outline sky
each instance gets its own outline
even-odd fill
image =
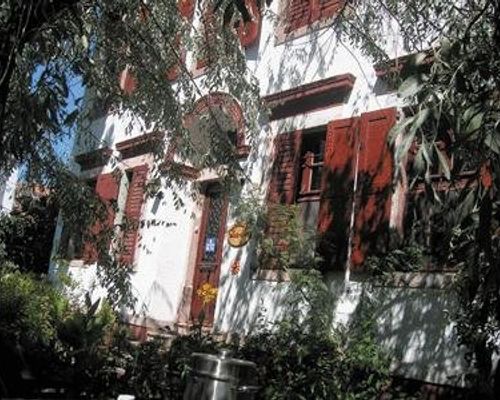
[[[68,135],[63,135],[62,139],[57,141],[54,145],[56,152],[61,159],[66,162],[69,160],[73,146],[76,135],[76,123],[75,126],[69,131]],[[72,112],[75,108],[75,103],[77,99],[82,98],[85,92],[85,87],[83,84],[81,77],[71,77],[69,84],[69,89],[68,103],[66,109],[68,113]]]
[[[84,96],[85,91],[85,87],[80,76],[70,75],[68,78],[69,93],[65,110],[69,114],[76,108],[76,101]],[[53,144],[55,151],[62,161],[68,162],[70,157],[76,135],[76,123],[72,129],[68,131],[66,135],[61,135],[59,139],[55,142]],[[34,86],[41,76],[44,69],[42,65],[35,70],[32,80]]]

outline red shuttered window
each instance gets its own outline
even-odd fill
[[[329,124],[327,135],[318,230],[320,235],[320,251],[325,260],[327,267],[342,268],[348,263],[353,270],[359,270],[368,255],[384,249],[388,241],[392,191],[393,161],[393,153],[388,141],[388,135],[396,119],[396,109],[392,108],[363,114],[359,117],[333,121]]]
[[[337,14],[341,9],[344,4],[345,0],[289,0],[285,8],[286,23],[285,28],[285,34],[287,34],[298,29],[309,25],[317,21],[331,17]]]
[[[325,129],[315,129],[304,132],[300,130],[293,132],[278,135],[275,140],[275,156],[272,169],[268,197],[268,222],[267,233],[274,243],[276,250],[285,252],[287,245],[283,238],[290,216],[289,212],[279,206],[297,204],[303,224],[314,229],[316,225],[319,206],[319,197],[321,186],[321,175],[322,171],[325,137]],[[262,269],[278,269],[271,259]]]
[[[93,239],[84,244],[83,258],[86,264],[95,262],[102,256],[101,252],[109,248],[111,243],[112,231],[114,226],[115,214],[115,207],[119,192],[120,174],[108,173],[110,174],[102,174],[97,177],[96,188],[96,193],[106,205],[107,211],[107,218],[103,221],[99,221],[90,228],[90,234]]]
[[[301,141],[302,139],[302,131],[294,131],[296,132],[282,134],[278,135],[275,140],[275,159],[273,165],[268,199],[270,203],[293,204],[295,196],[299,166]]]
[[[396,120],[396,108],[392,108],[366,113],[361,116],[359,143],[358,180],[355,198],[355,217],[353,229],[351,264],[354,270],[359,269],[368,254],[385,250],[389,240],[389,222],[391,206],[393,167],[393,152],[389,145],[388,135]]]
[[[269,233],[272,238],[279,238],[282,220],[272,220],[273,204],[300,204],[304,225],[317,227],[319,236],[318,249],[325,262],[325,268],[342,268],[349,264],[353,270],[360,270],[367,256],[384,249],[388,241],[392,191],[393,153],[388,140],[388,135],[396,119],[396,108],[391,108],[363,114],[359,117],[331,121],[326,130],[302,131],[279,135],[274,142],[276,151],[269,191],[270,214]]]
[[[173,42],[173,46],[180,59],[178,64],[176,63],[170,67],[166,73],[167,79],[170,81],[176,80],[181,72],[182,65],[185,61],[186,53],[182,45],[180,32],[175,38]],[[182,18],[188,22],[192,21],[194,14],[195,4],[195,0],[178,0],[177,4],[179,13]]]
[[[274,246],[277,251],[286,251],[287,244],[281,238],[287,223],[286,217],[279,206],[281,204],[293,204],[295,200],[295,195],[298,182],[298,176],[302,135],[301,130],[289,133],[281,134],[276,137],[274,141],[275,154],[268,194],[268,198],[267,235],[273,240]],[[264,262],[262,269],[280,269],[275,260],[269,259]]]
[[[346,263],[348,255],[348,243],[353,205],[356,164],[356,154],[358,142],[359,118],[349,118],[330,122],[327,129],[326,143],[322,182],[322,189],[318,222],[319,244],[319,251],[325,261],[325,268],[342,268]]]
[[[129,184],[125,207],[125,212],[126,228],[123,235],[121,262],[127,264],[133,263],[139,235],[140,222],[142,209],[144,198],[144,190],[147,179],[148,169],[148,165],[141,165],[132,169],[129,174],[130,175]]]

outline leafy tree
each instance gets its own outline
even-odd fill
[[[488,396],[497,398],[500,393],[500,369],[493,369],[492,356],[499,351],[500,319],[500,205],[498,193],[500,183],[500,3],[494,0],[466,1],[442,0],[379,0],[369,2],[347,1],[341,16],[336,21],[339,40],[348,41],[359,48],[376,62],[388,62],[391,58],[384,49],[392,38],[386,34],[395,31],[401,36],[404,53],[416,54],[394,78],[399,86],[399,94],[413,111],[394,128],[394,135],[401,137],[395,149],[400,161],[404,158],[413,142],[420,143],[415,159],[415,178],[423,178],[427,185],[427,200],[437,205],[445,203],[450,193],[435,191],[431,183],[431,168],[438,163],[454,191],[459,193],[460,202],[457,207],[446,212],[457,217],[442,237],[449,238],[448,262],[458,266],[461,278],[458,287],[458,297],[462,307],[456,318],[460,343],[468,345],[472,365],[478,370],[477,383]],[[449,153],[453,158],[453,169],[448,163],[437,143],[444,131],[452,137]],[[474,171],[477,184],[462,185],[464,172]]]
[[[51,198],[50,193],[37,192],[38,188],[32,188],[24,186],[18,188],[16,196],[16,205],[11,214],[0,214],[0,260],[6,259],[19,266],[22,270],[40,273],[46,273],[49,264],[58,210]]]
[[[28,168],[28,179],[39,183],[52,190],[55,202],[60,208],[63,219],[70,228],[90,226],[107,218],[106,207],[57,155],[56,148],[78,130],[77,145],[85,148],[100,147],[104,142],[89,128],[92,120],[107,113],[115,113],[131,120],[130,130],[165,133],[165,141],[154,147],[156,165],[150,188],[170,187],[176,193],[186,186],[174,168],[159,168],[164,159],[166,143],[175,141],[177,150],[184,159],[197,160],[200,167],[215,167],[220,170],[222,164],[231,166],[224,170],[229,180],[243,175],[233,147],[217,116],[210,110],[204,129],[214,146],[202,149],[193,145],[191,134],[184,126],[184,116],[192,111],[195,99],[214,91],[224,91],[236,96],[247,113],[246,123],[250,137],[257,120],[258,100],[256,83],[246,68],[243,54],[233,27],[237,19],[248,19],[249,15],[241,0],[196,2],[202,15],[205,6],[213,9],[213,18],[207,19],[204,25],[194,24],[191,10],[180,11],[181,2],[174,0],[151,1],[131,0],[1,0],[0,8],[0,170],[7,172],[16,165],[25,164]],[[118,286],[129,290],[125,268],[119,268],[116,258],[101,252],[99,275],[103,285],[113,290]],[[196,79],[185,63],[185,54],[201,54],[210,61],[202,78]],[[131,304],[133,299],[118,290],[111,301]],[[95,238],[99,247],[107,245],[113,233],[108,231]],[[86,96],[72,91],[75,81],[86,88]],[[166,79],[173,68],[178,70],[175,82]],[[127,75],[129,85],[120,87],[119,81]]]

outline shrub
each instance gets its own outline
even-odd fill
[[[303,325],[283,320],[272,330],[266,330],[248,337],[237,353],[243,358],[257,363],[260,387],[259,398],[272,400],[287,399],[365,399],[376,398],[388,381],[388,360],[382,354],[370,335],[362,335],[354,341],[348,340],[347,331],[333,330],[328,334],[306,330]]]
[[[94,397],[102,393],[115,393],[122,383],[117,380],[117,369],[126,366],[130,357],[130,346],[123,328],[118,324],[114,313],[105,302],[98,301],[92,302],[88,295],[83,304],[71,303],[62,290],[58,289],[44,278],[30,273],[23,273],[11,264],[4,264],[0,269],[0,353],[2,362],[0,366],[0,389],[3,395],[28,394],[44,387],[66,387],[74,398],[83,395]],[[30,382],[34,387],[28,387]]]
[[[321,280],[321,275],[313,270],[294,274],[294,282],[290,285],[288,314],[279,322],[270,326],[263,326],[256,332],[229,344],[219,342],[215,336],[203,333],[200,325],[188,335],[175,337],[170,344],[164,336],[133,346],[129,340],[127,326],[122,324],[106,302],[92,301],[88,295],[82,304],[71,303],[63,293],[44,280],[5,266],[0,271],[0,348],[2,352],[2,366],[9,366],[0,370],[2,381],[12,383],[7,389],[17,388],[24,383],[11,379],[16,371],[18,378],[22,370],[29,369],[37,380],[39,387],[64,386],[70,398],[115,398],[120,393],[132,393],[139,399],[182,399],[192,352],[217,353],[221,347],[230,347],[234,356],[256,362],[261,388],[257,396],[262,399],[371,399],[379,395],[388,378],[388,362],[374,341],[373,324],[366,307],[353,324],[346,328],[332,329],[328,289]]]

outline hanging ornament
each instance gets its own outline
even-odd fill
[[[237,257],[231,264],[230,271],[232,275],[238,275],[241,269],[240,261]]]
[[[247,244],[250,238],[250,232],[246,223],[242,222],[237,222],[229,229],[228,234],[228,242],[231,247],[235,247],[237,248],[242,247]]]

